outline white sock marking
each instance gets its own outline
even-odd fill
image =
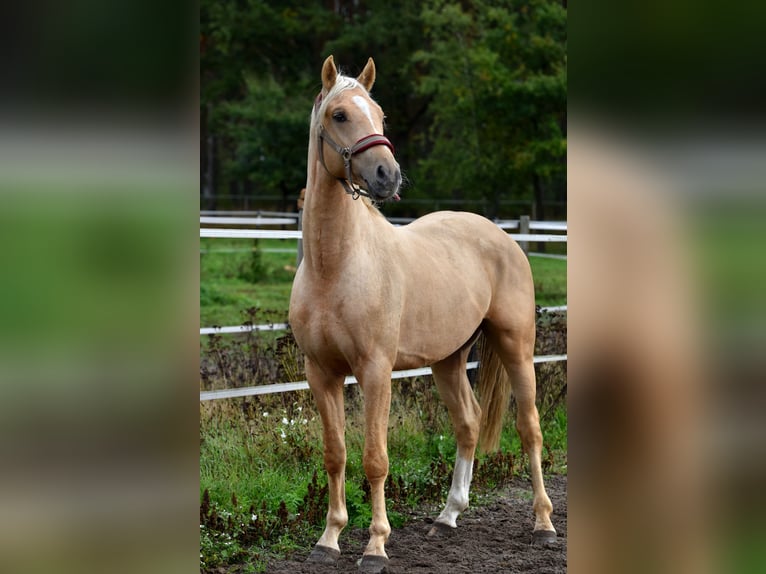
[[[370,108],[368,102],[361,96],[356,95],[351,99],[367,117],[372,127],[373,132],[375,132],[376,128],[372,117]]]
[[[469,495],[469,491],[472,478],[472,461],[466,460],[457,454],[455,465],[452,484],[445,507],[436,521],[456,527],[456,520],[459,514],[468,507]]]

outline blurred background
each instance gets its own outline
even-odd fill
[[[6,572],[85,572],[188,571],[196,565],[197,509],[186,501],[197,500],[197,401],[195,385],[197,305],[196,230],[198,178],[197,12],[183,2],[35,1],[4,6],[0,98],[0,352],[0,557],[0,569]]]
[[[764,570],[765,501],[761,487],[766,477],[766,431],[761,414],[765,403],[762,350],[766,341],[766,272],[763,254],[765,227],[766,76],[760,63],[766,44],[756,29],[764,16],[763,5],[747,2],[652,2],[629,5],[592,1],[578,4],[569,14],[568,173],[569,243],[569,340],[570,567],[576,572],[755,572]]]

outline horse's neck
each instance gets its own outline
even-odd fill
[[[329,279],[342,272],[353,250],[364,244],[364,235],[371,216],[370,209],[361,199],[355,201],[347,194],[338,180],[327,173],[318,161],[314,161],[310,166],[302,223],[304,259],[305,263],[310,271],[325,279]]]

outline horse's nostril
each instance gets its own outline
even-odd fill
[[[381,165],[379,165],[377,169],[377,176],[379,180],[384,180],[388,177],[386,169]]]

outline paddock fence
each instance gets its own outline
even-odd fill
[[[301,229],[284,229],[285,225],[300,227],[300,214],[287,212],[201,212],[200,225],[210,225],[256,227],[283,226],[283,229],[261,229],[225,227],[200,227],[200,238],[257,239],[296,239],[300,242],[302,235]],[[567,235],[551,233],[531,233],[531,231],[542,231],[567,232],[567,223],[560,221],[534,221],[523,215],[519,220],[500,220],[495,222],[502,230],[519,230],[519,233],[509,233],[529,256],[551,257],[566,260],[566,255],[528,252],[528,242],[567,242]],[[200,392],[200,401],[205,401],[289,392],[309,389],[308,381],[298,381]],[[217,326],[200,328],[200,335],[227,334],[268,331],[283,331],[289,328],[288,323],[269,323],[257,325]],[[392,380],[433,374],[430,367],[392,372]],[[534,356],[534,364],[567,360],[566,354]],[[538,308],[542,312],[567,312],[567,305]],[[388,218],[395,225],[405,225],[415,219],[403,218]],[[347,376],[344,385],[350,385],[359,383],[354,376]],[[466,365],[467,370],[477,369],[479,363],[475,361]]]

